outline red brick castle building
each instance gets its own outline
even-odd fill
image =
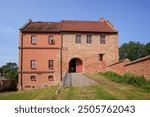
[[[18,72],[19,76],[19,90],[21,89],[25,90],[35,88],[43,88],[50,87],[57,84],[61,82],[64,76],[67,71],[72,72],[82,73],[91,72],[102,72],[106,71],[106,66],[114,63],[118,61],[119,56],[118,55],[118,32],[111,23],[103,18],[101,18],[100,21],[80,21],[64,20],[60,22],[35,22],[31,21],[31,20],[20,29],[19,46],[19,68]]]

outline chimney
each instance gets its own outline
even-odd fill
[[[104,17],[101,17],[100,20],[100,22],[104,22],[105,21]]]
[[[32,22],[32,19],[29,19],[28,22]]]

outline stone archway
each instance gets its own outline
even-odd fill
[[[69,63],[69,72],[80,73],[82,73],[82,64],[83,66],[81,59],[78,58],[74,58],[70,60]]]

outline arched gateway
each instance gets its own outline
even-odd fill
[[[74,58],[70,60],[69,63],[69,72],[81,73],[82,71],[82,61],[78,58]]]

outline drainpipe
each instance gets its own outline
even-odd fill
[[[61,31],[61,43],[60,56],[60,70],[61,74],[60,72],[60,79],[62,83],[62,78],[63,80],[62,75],[62,55],[63,43],[63,33]]]
[[[21,43],[21,49],[20,47],[21,51],[21,73],[20,71],[21,75],[21,80],[20,78],[21,81],[21,90],[23,90],[23,86],[22,85],[23,85],[22,78],[22,74],[23,62],[23,34],[21,32],[21,41],[20,39]]]

